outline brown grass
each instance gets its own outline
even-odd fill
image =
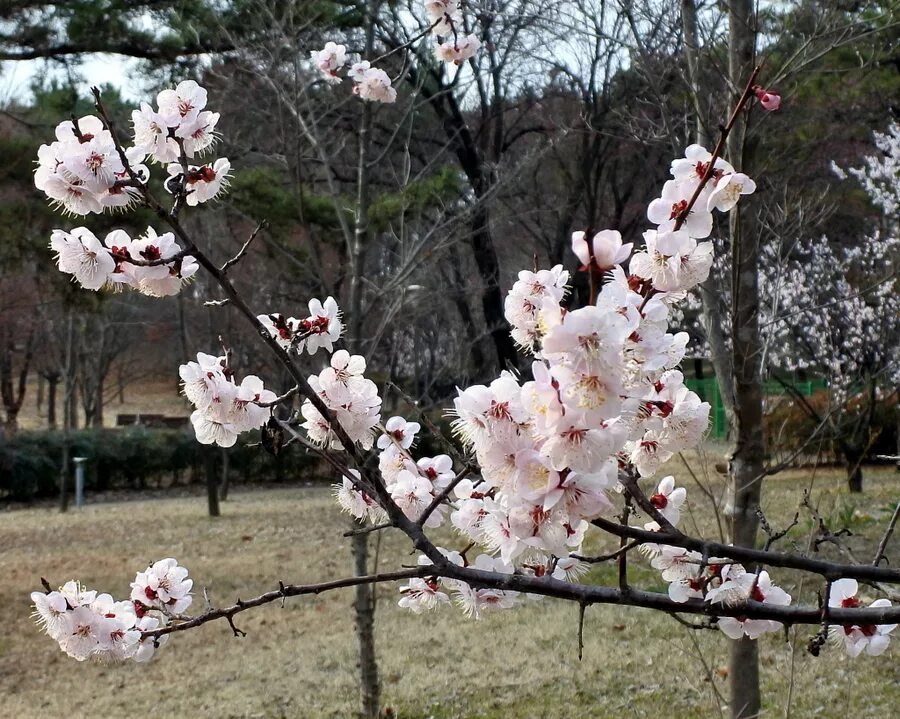
[[[134,572],[156,557],[175,556],[190,568],[197,587],[208,586],[213,601],[223,603],[273,588],[278,581],[309,582],[348,574],[349,542],[339,536],[346,525],[324,488],[236,492],[219,519],[207,518],[203,498],[150,500],[95,505],[63,515],[48,507],[6,512],[0,520],[0,647],[0,716],[27,719],[95,717],[350,717],[356,705],[355,648],[348,592],[287,601],[285,609],[273,605],[246,613],[237,624],[249,634],[236,640],[224,622],[175,636],[151,664],[118,666],[71,661],[30,622],[28,595],[45,575],[54,585],[76,576],[90,586],[124,597]],[[378,642],[385,701],[402,717],[718,717],[726,682],[718,672],[725,666],[726,642],[720,632],[691,632],[668,617],[647,611],[598,606],[587,609],[584,659],[576,656],[577,607],[561,602],[541,601],[472,622],[453,609],[416,617],[396,608],[396,586],[379,588]],[[815,660],[803,648],[813,629],[801,628],[762,640],[765,717],[785,716],[791,686],[791,717],[890,716],[900,701],[897,641],[884,658],[850,660],[832,648]],[[848,498],[840,474],[818,472],[812,495],[830,522],[850,524],[854,550],[868,560],[897,492],[897,476],[892,470],[869,471],[865,496]],[[777,527],[790,519],[810,475],[795,472],[766,484],[765,510]],[[384,535],[380,567],[391,568],[414,561],[402,536]],[[813,601],[816,577],[794,586],[785,572],[772,573],[792,593]],[[629,573],[635,585],[663,589],[654,571],[635,564]],[[783,548],[805,547],[811,524],[805,520],[784,541]],[[694,489],[695,520],[713,537],[714,525]],[[597,568],[588,580],[613,583],[611,568]],[[893,540],[891,553],[900,563],[900,539]]]

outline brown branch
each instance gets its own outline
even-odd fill
[[[769,550],[774,543],[788,534],[799,522],[799,509],[796,513],[791,523],[784,529],[780,531],[774,531],[762,511],[760,507],[756,507],[756,513],[760,523],[760,527],[767,536],[767,540],[763,548],[764,551]]]
[[[719,138],[708,164],[698,185],[685,207],[677,217],[674,230],[678,231],[683,225],[702,192],[715,172],[715,165],[724,150],[728,136],[738,118],[741,111],[752,95],[755,82],[761,68],[757,66],[750,75],[744,89],[725,126],[721,127]]]
[[[390,522],[386,522],[378,524],[366,526],[346,531],[341,535],[344,537],[350,537],[375,532],[394,527],[395,525]]]
[[[289,585],[279,584],[279,588],[246,601],[239,600],[232,606],[208,611],[199,616],[142,633],[143,638],[152,638],[194,628],[218,619],[227,619],[232,627],[235,615],[248,609],[281,600],[286,597],[313,594],[360,585],[397,581],[426,576],[444,577],[460,580],[477,587],[529,593],[579,602],[584,607],[593,604],[611,604],[649,608],[672,614],[690,614],[718,617],[726,616],[773,620],[785,624],[822,624],[822,608],[773,605],[750,600],[733,605],[709,604],[700,599],[691,599],[683,603],[675,602],[665,594],[629,589],[625,591],[615,588],[569,583],[546,576],[537,577],[520,574],[507,575],[457,566],[439,554],[440,563],[391,572],[354,577],[307,585]],[[887,624],[900,622],[900,607],[839,608],[828,610],[828,620],[838,624]]]
[[[233,606],[211,610],[182,622],[174,623],[158,629],[142,632],[144,638],[156,637],[194,628],[218,619],[226,619],[231,626],[236,635],[244,633],[234,627],[233,617],[240,612],[288,597],[322,593],[330,590],[360,585],[403,580],[427,575],[433,572],[430,567],[425,566],[400,571],[352,577],[306,585],[289,585],[279,584],[279,589],[268,592],[249,600],[237,600]]]
[[[644,542],[679,547],[699,552],[709,557],[719,557],[728,558],[740,562],[800,570],[821,575],[827,579],[835,580],[845,577],[861,580],[881,582],[889,584],[900,584],[900,571],[863,564],[843,564],[791,554],[730,545],[696,538],[679,533],[653,532],[621,524],[602,518],[597,518],[591,521],[596,526],[616,536],[626,536]]]
[[[220,270],[223,274],[227,273],[229,269],[238,263],[246,254],[251,244],[260,232],[268,227],[267,221],[263,220],[258,224],[249,237],[244,243],[236,255],[227,261],[221,266]]]

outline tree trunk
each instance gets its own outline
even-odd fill
[[[104,424],[104,398],[105,376],[102,370],[98,369],[95,393],[95,405],[92,420],[92,426],[102,428]]]
[[[18,429],[18,415],[23,405],[27,387],[27,379],[33,355],[34,343],[34,330],[30,332],[25,342],[24,354],[18,377],[14,376],[13,360],[14,352],[14,333],[13,329],[7,329],[6,338],[0,359],[0,395],[5,411],[4,432],[9,435],[15,434]]]
[[[728,350],[725,334],[725,299],[723,295],[723,279],[711,272],[707,280],[699,286],[702,305],[701,321],[709,350],[709,358],[719,383],[719,393],[725,413],[727,426],[733,426],[734,402],[734,392],[732,382],[732,358]],[[701,93],[699,77],[699,36],[696,5],[694,0],[682,0],[682,24],[684,39],[684,50],[689,83],[694,106],[696,142],[705,147],[710,146],[710,137],[707,131],[708,119],[702,116]]]
[[[482,348],[479,330],[468,304],[468,295],[462,271],[462,259],[455,244],[451,244],[448,252],[450,261],[449,266],[456,289],[453,293],[452,298],[465,328],[468,339],[468,351],[464,354],[471,360],[466,363],[464,375],[468,377],[479,377],[488,368]]]
[[[361,699],[360,714],[363,719],[375,719],[380,714],[380,686],[374,636],[375,615],[373,597],[375,585],[365,585],[361,584],[356,587],[355,596],[355,624],[358,643]],[[355,574],[360,577],[368,573],[368,533],[359,533],[352,536],[352,550]],[[354,528],[361,528],[363,524],[355,524]]]
[[[226,501],[228,497],[229,486],[230,482],[229,459],[228,449],[222,447],[221,454],[222,459],[221,480],[219,490],[219,497],[222,501]]]
[[[47,424],[49,429],[55,429],[57,425],[56,407],[57,401],[57,389],[59,381],[59,374],[46,375],[47,387]]]
[[[213,448],[209,448],[204,452],[208,507],[209,516],[214,517],[220,516],[220,511],[218,489],[218,479],[216,471],[216,453]]]
[[[765,457],[763,428],[761,346],[759,334],[759,288],[758,284],[759,242],[749,212],[742,213],[740,205],[731,210],[730,218],[732,265],[731,291],[732,295],[732,342],[731,373],[734,407],[732,422],[733,445],[729,467],[729,504],[726,512],[730,515],[732,543],[739,546],[755,546],[759,524],[756,511],[759,506]],[[758,642],[745,638],[731,642],[729,665],[731,719],[749,719],[760,716],[760,702]],[[755,51],[755,17],[752,0],[729,0],[729,77],[733,88],[742,88],[752,70]],[[727,144],[729,159],[738,171],[751,172],[753,150],[746,141],[746,111],[734,125]]]
[[[60,502],[59,506],[60,512],[66,512],[68,508],[68,498],[67,487],[70,459],[70,435],[72,424],[74,401],[74,369],[73,360],[74,328],[72,311],[70,308],[68,312],[65,352],[65,361],[63,381],[63,432],[62,455],[60,474]]]
[[[370,174],[369,170],[371,142],[372,108],[370,103],[363,103],[359,129],[357,176],[357,205],[353,232],[350,241],[350,308],[348,342],[350,351],[362,354],[363,305],[362,301],[364,273],[369,235]],[[380,691],[374,632],[374,606],[372,599],[374,588],[360,583],[355,590],[355,625],[359,651],[360,715],[365,719],[373,719],[380,714]],[[351,545],[354,570],[357,576],[366,575],[368,568],[368,534],[354,535]],[[365,7],[365,40],[363,57],[371,57],[374,53],[374,37],[376,17],[380,0],[368,0]]]
[[[499,369],[516,368],[518,361],[518,353],[509,331],[509,327],[505,319],[503,294],[500,287],[500,270],[498,258],[491,233],[489,212],[486,204],[488,200],[486,191],[485,196],[478,200],[479,204],[474,214],[470,236],[473,255],[484,285],[482,292],[482,309],[486,327],[493,341]]]
[[[845,463],[847,474],[848,488],[851,493],[861,493],[863,490],[863,477],[862,462],[866,453],[858,448],[853,447],[843,449]]]

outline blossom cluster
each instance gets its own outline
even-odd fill
[[[207,91],[191,79],[180,83],[173,89],[165,89],[157,95],[157,109],[146,103],[141,103],[140,109],[132,111],[135,148],[149,156],[151,160],[161,164],[177,162],[184,156],[190,158],[203,153],[213,145],[216,139],[215,130],[220,114],[205,109],[207,101]]]
[[[613,506],[607,493],[617,487],[620,470],[649,478],[676,452],[698,443],[707,427],[709,406],[687,388],[677,367],[685,352],[687,335],[667,332],[671,307],[708,274],[712,260],[712,243],[701,242],[713,229],[712,210],[732,210],[741,195],[755,190],[753,181],[696,144],[671,165],[672,177],[647,212],[658,228],[644,233],[644,248],[634,254],[616,230],[573,234],[572,245],[582,269],[599,275],[603,285],[587,306],[572,310],[563,309],[570,275],[560,265],[548,270],[522,271],[507,297],[504,310],[516,343],[535,358],[528,382],[506,371],[490,384],[462,389],[454,404],[454,429],[465,446],[474,452],[482,476],[457,482],[450,517],[454,528],[485,551],[474,561],[495,571],[543,575],[556,572],[571,579],[585,570],[577,558],[589,522]],[[751,600],[785,605],[791,597],[772,584],[766,572],[750,573],[727,559],[703,562],[701,555],[674,547],[643,545],[655,568],[660,569],[675,602],[695,598],[730,604]],[[447,591],[454,593],[469,615],[478,616],[481,605],[473,592],[460,589],[459,582],[434,577],[413,580],[401,590],[401,605],[419,612],[448,602]],[[672,526],[678,523],[686,492],[665,476],[649,499],[658,515]],[[718,625],[728,636],[757,636],[778,626],[775,622],[722,618]],[[490,590],[487,606],[512,606],[516,595]],[[660,525],[652,520],[644,528],[659,531]],[[462,565],[468,559],[444,552]],[[420,506],[431,495],[417,497]]]
[[[37,623],[50,637],[57,641],[64,652],[79,661],[92,659],[148,661],[156,649],[167,641],[167,634],[153,639],[143,634],[165,626],[170,618],[183,612],[191,603],[192,580],[188,579],[188,571],[174,559],[168,558],[155,563],[136,575],[129,600],[115,601],[111,595],[85,589],[78,581],[70,580],[56,591],[32,592],[31,598]]]
[[[890,634],[898,625],[867,625],[845,624],[843,625],[829,625],[829,636],[835,643],[842,644],[849,655],[854,658],[864,652],[871,656],[879,656],[885,652],[890,642]],[[858,596],[858,583],[855,579],[845,578],[833,582],[829,596],[829,607],[834,608],[852,609],[862,607],[862,602]],[[890,607],[891,603],[886,599],[876,599],[869,604],[870,608]]]
[[[672,166],[673,178],[650,207],[648,217],[659,226],[644,234],[644,248],[632,256],[632,247],[614,230],[573,234],[573,250],[586,270],[599,273],[602,285],[590,304],[573,310],[564,308],[570,275],[560,265],[547,270],[522,271],[505,300],[505,313],[515,341],[535,358],[527,382],[506,371],[491,383],[462,389],[454,403],[454,429],[464,446],[473,452],[482,472],[479,477],[458,482],[449,518],[455,529],[482,549],[497,571],[519,571],[539,576],[556,571],[573,576],[584,570],[577,559],[589,523],[613,506],[607,493],[618,486],[620,471],[634,472],[636,477],[650,477],[675,453],[698,443],[707,427],[709,406],[685,386],[683,375],[676,368],[684,356],[687,334],[667,332],[671,306],[707,276],[712,258],[711,242],[697,243],[712,231],[712,210],[727,211],[755,187],[751,180],[701,147],[692,145]],[[665,477],[650,502],[672,524],[677,523],[685,492]],[[403,593],[403,606],[436,605],[443,580],[412,581]]]
[[[336,351],[331,357],[329,365],[318,374],[308,377],[309,385],[334,414],[337,421],[352,441],[359,444],[363,449],[370,449],[374,441],[374,430],[380,420],[381,399],[376,384],[364,376],[366,365],[365,358],[359,355],[351,355],[344,349]],[[302,426],[306,429],[310,440],[318,446],[340,449],[343,445],[329,422],[307,397],[300,409],[305,421]]]
[[[311,356],[322,349],[332,353],[334,343],[341,337],[343,330],[340,310],[334,298],[330,296],[323,302],[314,298],[308,302],[308,316],[302,319],[291,317],[285,318],[281,313],[272,313],[256,317],[285,351],[295,350],[301,355],[305,349]]]
[[[55,142],[40,147],[34,179],[36,187],[70,214],[99,213],[108,208],[123,208],[141,199],[151,175],[145,161],[167,164],[166,189],[192,207],[217,197],[228,184],[231,163],[224,157],[200,166],[187,161],[213,146],[219,114],[206,110],[207,91],[191,80],[158,93],[156,110],[146,103],[132,113],[134,128],[134,146],[118,149],[112,135],[101,119],[91,115],[57,125]],[[69,231],[58,229],[52,233],[50,247],[56,254],[58,268],[88,290],[130,287],[151,297],[174,296],[199,268],[194,258],[184,252],[171,232],[158,235],[152,227],[142,236],[132,239],[124,230],[113,230],[102,241],[84,226]]]
[[[345,45],[328,41],[322,49],[310,51],[311,62],[326,83],[336,86],[342,82],[341,73],[349,63],[346,75],[353,83],[353,92],[363,100],[390,104],[396,101],[397,93],[388,74],[381,68],[373,67],[370,61],[362,59],[351,63]],[[434,56],[442,62],[458,65],[475,56],[482,44],[475,34],[460,35],[461,21],[459,0],[424,0],[424,7],[429,23],[428,31],[437,37],[434,48]]]
[[[410,520],[420,521],[425,511],[439,494],[444,491],[455,478],[452,459],[447,454],[414,458],[411,450],[421,427],[419,423],[406,421],[403,417],[393,416],[386,421],[376,443],[379,453],[379,472],[385,488],[395,503]],[[381,522],[385,517],[384,513],[372,499],[345,477],[343,483],[333,487],[335,496],[342,508],[357,519],[370,519]],[[424,527],[436,527],[442,524],[446,508],[440,505],[425,519]]]
[[[767,571],[749,572],[741,565],[724,558],[709,558],[704,561],[700,553],[673,546],[646,543],[640,546],[641,551],[651,559],[651,566],[660,571],[662,579],[668,583],[668,595],[674,602],[683,603],[691,599],[701,599],[713,604],[720,604],[731,607],[738,606],[750,601],[777,606],[788,606],[792,597],[779,587],[773,584]],[[739,640],[743,635],[755,640],[764,633],[776,631],[782,627],[778,621],[725,616],[717,619],[717,627],[730,638]],[[644,528],[658,529],[658,525],[650,524]]]
[[[270,408],[264,405],[271,404],[276,398],[275,393],[265,389],[262,380],[253,375],[245,376],[239,386],[235,383],[233,373],[228,369],[226,357],[209,355],[201,352],[197,354],[197,362],[192,361],[180,366],[179,371],[183,393],[196,408],[190,418],[197,440],[203,444],[215,444],[222,447],[234,446],[239,434],[261,427],[268,419],[271,413]]]
[[[363,100],[390,104],[396,101],[397,93],[391,82],[390,78],[384,70],[372,66],[368,60],[361,60],[351,64],[346,74],[353,82],[353,92]],[[341,78],[338,73],[349,63],[345,45],[328,41],[323,49],[310,52],[311,61],[325,81],[330,84],[341,84]]]
[[[481,42],[475,34],[462,35],[460,31],[462,27],[462,21],[459,4],[459,0],[424,0],[424,5],[430,26],[430,31],[438,38],[435,43],[434,52],[435,56],[439,61],[458,65],[475,56],[481,46]],[[442,41],[441,37],[448,38]]]
[[[120,289],[127,286],[147,296],[159,297],[176,295],[199,268],[195,258],[183,254],[172,232],[159,235],[150,227],[144,236],[133,239],[123,230],[115,230],[107,234],[102,242],[87,228],[79,227],[68,232],[59,229],[52,231],[50,247],[56,254],[58,270],[71,276],[81,287],[95,291],[105,287]]]
[[[39,146],[38,165],[34,178],[35,186],[47,195],[54,204],[68,214],[83,215],[102,212],[108,208],[127,207],[139,198],[137,189],[130,185],[127,172],[110,133],[98,117],[86,116],[79,119],[61,122],[55,129],[56,142]],[[143,164],[146,153],[138,146],[125,151],[126,156],[136,174],[145,176],[149,173]]]

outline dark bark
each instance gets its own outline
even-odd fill
[[[855,447],[850,447],[845,445],[842,449],[844,457],[847,474],[848,488],[851,493],[861,493],[863,490],[863,475],[862,464],[865,454],[861,448]]]
[[[218,489],[218,478],[216,468],[216,451],[212,448],[208,448],[205,454],[205,468],[209,517],[220,517],[220,511]]]
[[[60,491],[59,506],[60,512],[66,512],[68,508],[68,494],[67,487],[71,452],[70,445],[70,433],[73,419],[74,397],[74,327],[72,309],[68,310],[63,382],[63,450],[60,471]]]
[[[740,204],[731,211],[730,219],[732,263],[731,293],[732,327],[731,386],[734,402],[732,424],[733,445],[730,463],[730,498],[728,512],[730,516],[732,542],[737,546],[753,547],[756,543],[762,479],[764,475],[763,395],[760,339],[759,334],[759,240],[751,219],[751,211],[741,211]],[[730,710],[732,719],[751,719],[759,716],[761,704],[759,680],[758,642],[746,638],[731,642],[729,662]],[[733,87],[742,87],[752,71],[755,51],[755,16],[752,0],[729,0],[729,77]],[[729,161],[740,171],[750,173],[754,151],[746,137],[746,110],[728,137]]]
[[[27,384],[27,380],[33,356],[34,342],[34,331],[30,332],[25,341],[25,347],[18,374],[15,373],[13,359],[15,352],[14,342],[15,330],[11,328],[6,328],[4,345],[0,353],[0,394],[5,412],[4,431],[8,434],[14,434],[18,428],[18,416],[25,399]]]
[[[469,306],[465,282],[462,272],[461,259],[456,245],[451,245],[449,249],[450,270],[456,290],[452,294],[452,300],[463,324],[469,341],[467,355],[471,361],[465,366],[465,375],[477,377],[485,368],[485,358],[482,350],[479,330]]]
[[[223,501],[227,501],[230,484],[230,478],[229,455],[227,448],[223,448],[221,451],[222,464],[221,471],[221,480],[219,488],[219,498]]]
[[[425,86],[422,91],[441,123],[449,144],[470,184],[475,200],[469,236],[469,240],[476,266],[483,284],[481,302],[485,323],[492,340],[499,367],[517,367],[518,354],[504,317],[503,296],[500,286],[500,266],[490,222],[489,197],[493,188],[490,172],[486,169],[484,155],[466,122],[456,98],[451,91],[441,86],[438,79],[438,88]],[[410,73],[410,82],[416,82],[416,73]]]
[[[364,719],[375,719],[380,714],[380,684],[374,637],[375,612],[373,599],[375,587],[361,584],[356,587],[354,604],[356,633],[358,644],[361,699],[360,716]],[[355,575],[359,577],[367,575],[368,553],[368,533],[357,533],[352,538],[352,551]],[[362,526],[357,524],[355,528]]]
[[[57,390],[60,378],[59,373],[48,373],[44,375],[47,384],[47,424],[50,429],[55,429],[57,425],[57,417],[56,413],[57,407]]]

